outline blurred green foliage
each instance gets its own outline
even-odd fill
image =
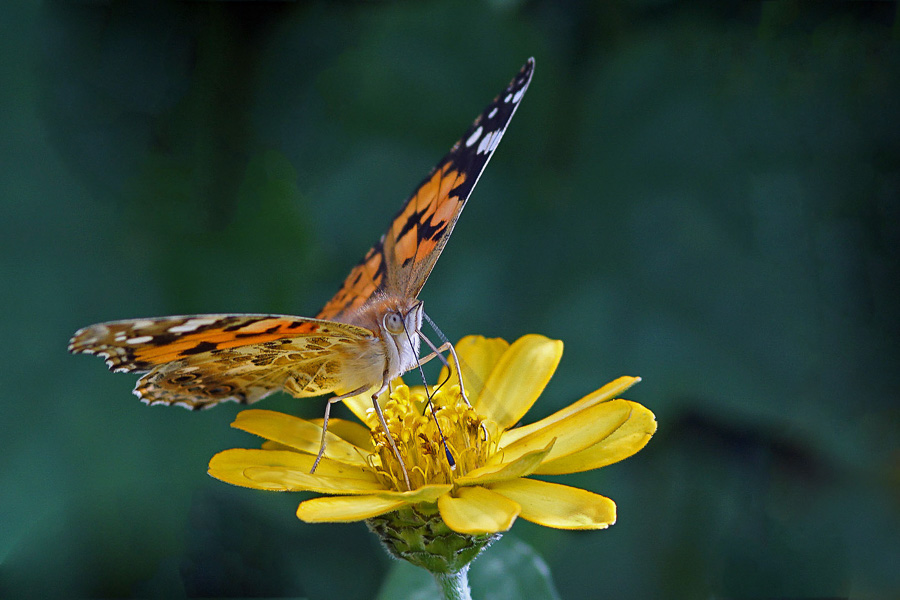
[[[627,394],[656,412],[660,430],[644,451],[619,465],[563,479],[614,498],[620,521],[606,532],[562,532],[517,522],[513,531],[546,559],[562,598],[836,597],[881,598],[900,595],[898,354],[900,275],[900,27],[896,4],[503,1],[395,3],[72,1],[3,4],[0,41],[0,199],[3,433],[0,444],[0,597],[277,596],[375,597],[391,564],[363,525],[305,525],[292,516],[300,495],[265,494],[226,486],[205,476],[207,459],[223,448],[255,443],[229,426],[237,405],[200,413],[146,407],[130,396],[130,377],[108,374],[99,361],[65,355],[66,338],[80,326],[119,318],[216,311],[315,313],[377,236],[404,198],[529,55],[537,58],[535,81],[423,293],[429,312],[453,340],[471,332],[511,339],[535,331],[566,341],[561,369],[529,419],[546,415],[621,374],[641,375],[645,381]],[[281,396],[265,400],[265,407],[315,416],[323,406]]]

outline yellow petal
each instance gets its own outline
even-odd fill
[[[398,509],[407,504],[405,500],[388,499],[375,496],[367,496],[343,496],[315,498],[304,502],[299,505],[296,513],[298,518],[306,522],[350,522],[362,520],[377,516]]]
[[[500,358],[489,376],[481,393],[474,402],[475,411],[493,420],[503,429],[511,427],[520,420],[538,398],[554,373],[563,353],[563,342],[534,334],[530,334],[517,339]]]
[[[328,424],[328,431],[368,453],[373,453],[374,449],[371,434],[369,429],[357,422],[343,419],[331,418]],[[313,419],[312,422],[321,427],[324,419]]]
[[[450,484],[429,484],[411,491],[398,491],[392,490],[380,492],[376,495],[380,498],[394,500],[401,499],[410,504],[425,502],[433,503],[441,496],[449,492],[454,487]]]
[[[261,448],[267,450],[272,450],[297,452],[295,449],[283,444],[269,440],[266,440],[261,444]]]
[[[372,395],[379,389],[374,387],[364,392],[352,397],[347,398],[342,401],[363,424],[368,423],[367,418],[368,411],[372,409],[374,405],[372,399]],[[379,396],[379,404],[383,406],[389,397],[390,393],[390,388]],[[390,382],[394,389],[399,385],[403,384],[402,378],[398,378]]]
[[[239,412],[232,426],[301,451],[316,454],[320,451],[322,428],[308,421],[286,414],[269,410],[252,409]],[[352,444],[329,432],[326,438],[325,457],[349,464],[365,465],[367,451]]]
[[[519,505],[508,498],[482,487],[465,487],[458,490],[455,497],[449,494],[441,496],[437,502],[442,519],[450,528],[460,533],[471,534],[491,533],[508,530],[511,526],[519,512]]]
[[[379,482],[348,478],[327,477],[299,470],[281,467],[258,467],[254,466],[244,469],[245,478],[264,485],[274,486],[279,485],[281,491],[311,491],[332,494],[365,494],[377,490],[383,489],[383,484]],[[274,487],[270,487],[266,489],[280,489]]]
[[[457,485],[464,486],[477,485],[508,480],[529,475],[537,469],[550,451],[555,440],[552,440],[544,449],[526,453],[512,462],[480,467],[471,471],[465,475],[454,480]]]
[[[319,465],[315,475],[308,474],[315,457],[291,451],[248,449],[231,449],[219,453],[211,458],[208,471],[211,476],[231,484],[259,489],[283,491],[295,488],[272,477],[258,477],[253,469],[272,469],[303,473],[310,478],[302,489],[328,491],[321,487],[329,482],[338,481],[344,487],[367,490],[382,488],[373,472],[356,466],[323,459]]]
[[[475,335],[468,335],[454,345],[463,370],[463,378],[466,394],[472,403],[478,398],[491,372],[500,358],[509,347],[509,343],[501,338],[487,338]],[[450,376],[448,386],[458,382],[455,367],[452,358],[449,358],[450,368],[444,367],[441,371],[438,381],[443,382]]]
[[[565,529],[604,529],[616,521],[616,507],[614,502],[608,498],[577,488],[529,479],[518,479],[487,486],[492,490],[518,503],[521,507],[520,517],[543,526]]]
[[[575,453],[590,447],[608,436],[628,420],[633,410],[631,402],[624,400],[614,400],[592,406],[538,430],[508,445],[499,452],[489,458],[488,464],[495,464],[502,461],[510,461],[528,452],[544,448],[552,439],[556,438],[556,442],[544,461],[549,461]]]
[[[555,460],[548,460],[535,469],[536,474],[561,474],[579,472],[599,468],[622,460],[636,453],[644,447],[656,430],[657,426],[653,413],[640,404],[630,403],[633,410],[626,421],[606,437],[586,449]]]
[[[596,404],[608,401],[619,396],[633,385],[642,380],[638,377],[623,376],[607,384],[576,402],[539,421],[504,432],[500,444],[501,448],[535,431]]]

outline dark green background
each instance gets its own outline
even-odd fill
[[[546,558],[562,598],[896,597],[900,589],[900,452],[898,448],[900,181],[900,31],[895,4],[591,2],[219,3],[147,2],[6,2],[0,20],[2,404],[0,480],[0,596],[295,596],[362,599],[374,595],[391,564],[363,525],[306,525],[293,518],[299,494],[276,495],[229,487],[206,476],[207,459],[222,448],[254,444],[252,437],[229,429],[236,404],[201,413],[144,406],[129,394],[135,377],[108,374],[100,360],[66,355],[65,343],[75,328],[106,319],[218,311],[315,313],[379,234],[410,191],[530,55],[538,64],[531,88],[422,295],[428,311],[452,340],[470,332],[511,339],[534,331],[566,341],[563,363],[529,420],[547,414],[624,373],[645,378],[628,396],[655,411],[660,429],[644,451],[621,464],[562,480],[613,497],[620,521],[606,532],[563,532],[517,522],[512,531]],[[261,406],[319,416],[323,403],[278,396]]]

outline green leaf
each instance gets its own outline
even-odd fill
[[[471,565],[469,577],[473,597],[482,600],[515,600],[526,597],[530,600],[560,600],[559,595],[552,580],[548,565],[532,547],[507,533],[503,538],[487,549]],[[393,566],[383,584],[377,600],[429,600],[440,597],[440,591],[432,576],[427,571],[398,560]]]

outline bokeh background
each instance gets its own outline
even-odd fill
[[[899,597],[900,439],[897,296],[900,291],[900,24],[895,3],[679,3],[663,1],[283,2],[62,1],[4,3],[0,17],[0,248],[2,331],[0,471],[0,596],[369,598],[375,596],[392,564],[363,525],[306,525],[292,515],[302,497],[231,488],[205,475],[208,458],[223,448],[255,444],[253,437],[230,429],[236,404],[201,413],[145,406],[130,395],[135,377],[109,374],[99,360],[65,354],[66,340],[76,328],[102,320],[195,312],[282,312],[311,316],[325,302],[417,183],[530,55],[538,64],[531,88],[422,295],[428,311],[452,340],[470,332],[510,339],[534,331],[566,341],[560,370],[528,419],[544,416],[623,373],[645,378],[628,396],[656,412],[660,430],[643,451],[619,465],[565,479],[616,500],[620,522],[602,532],[556,532],[519,520],[510,533],[544,557],[561,598]],[[262,407],[318,417],[322,402],[267,398]]]

